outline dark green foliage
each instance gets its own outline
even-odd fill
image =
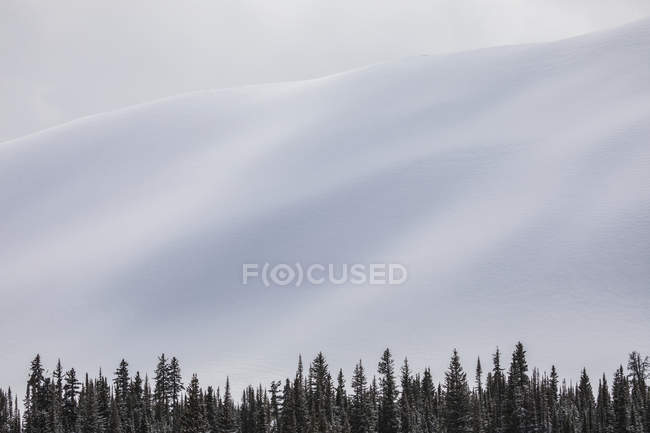
[[[449,365],[449,370],[445,373],[445,415],[444,423],[447,433],[465,433],[471,431],[470,395],[465,373],[461,365],[459,356],[455,348]]]
[[[390,351],[387,348],[384,352],[378,365],[378,372],[380,376],[380,381],[378,423],[378,433],[397,433],[400,431],[399,412],[397,401],[398,392],[395,379],[394,364]]]
[[[548,375],[535,368],[529,370],[523,345],[518,342],[513,353],[507,376],[503,372],[499,349],[493,357],[493,366],[485,378],[480,360],[476,364],[474,381],[471,390],[458,353],[454,350],[442,384],[435,384],[430,368],[425,368],[422,374],[414,373],[406,358],[397,378],[392,355],[388,349],[382,354],[378,367],[378,378],[368,379],[361,361],[356,365],[348,389],[342,369],[332,380],[325,356],[319,352],[311,363],[306,378],[300,356],[295,378],[271,382],[269,392],[261,386],[244,388],[239,404],[233,401],[229,377],[226,381],[222,399],[219,388],[208,387],[202,391],[195,373],[184,392],[179,360],[159,356],[152,388],[146,375],[129,375],[127,360],[121,360],[111,385],[100,369],[98,378],[92,379],[87,374],[81,384],[74,368],[65,370],[59,361],[49,374],[37,354],[30,366],[21,423],[18,401],[14,393],[0,389],[0,433],[409,433],[648,433],[648,360],[636,352],[630,354],[626,371],[622,365],[615,372],[611,389],[604,374],[599,381],[596,396],[587,371],[583,368],[576,386],[560,381],[556,368],[552,366]]]
[[[182,418],[180,432],[183,433],[203,433],[207,432],[209,427],[206,418],[202,395],[197,376],[194,374],[189,385]]]

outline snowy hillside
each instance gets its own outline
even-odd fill
[[[413,365],[443,366],[455,345],[470,365],[478,354],[486,359],[498,343],[506,350],[519,339],[534,341],[530,364],[548,365],[547,349],[553,348],[562,375],[574,376],[585,358],[596,375],[616,364],[632,349],[649,352],[650,306],[650,20],[618,29],[548,44],[505,47],[434,57],[424,56],[309,81],[193,93],[91,117],[0,144],[0,301],[4,347],[0,354],[0,384],[20,378],[36,349],[52,364],[65,348],[85,348],[83,358],[66,360],[81,370],[97,368],[101,359],[128,357],[134,369],[151,369],[154,352],[177,353],[185,362],[184,373],[196,371],[211,383],[229,373],[235,384],[290,374],[298,352],[326,351],[332,366],[350,368],[359,357],[373,361],[388,344],[399,358],[408,354]],[[241,284],[242,263],[402,263],[409,270],[409,282],[398,287],[269,287]],[[106,347],[93,344],[99,334],[112,343]],[[607,349],[596,342],[609,339]]]

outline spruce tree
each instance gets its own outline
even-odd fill
[[[523,344],[519,341],[513,353],[508,378],[506,409],[506,427],[508,433],[527,433],[531,419],[530,408],[530,399],[529,392],[530,380],[527,373],[528,369]]]
[[[221,412],[220,424],[220,428],[221,432],[226,433],[230,433],[235,431],[237,426],[236,419],[235,409],[231,394],[230,387],[229,378],[226,378],[226,384],[223,402],[223,408]]]
[[[270,409],[271,413],[270,424],[270,429],[272,433],[278,433],[280,430],[280,408],[282,400],[279,389],[281,385],[281,381],[272,381],[270,387],[271,398],[270,401]]]
[[[397,391],[394,368],[394,362],[388,347],[384,352],[378,365],[378,371],[380,378],[379,386],[378,433],[398,433],[400,429],[399,418],[399,409],[397,403]]]
[[[457,350],[454,348],[448,370],[445,374],[445,392],[444,423],[447,433],[466,433],[471,431],[470,400],[469,395],[469,390],[466,378],[466,374],[463,370]]]
[[[328,365],[322,352],[319,352],[310,367],[310,378],[311,414],[311,419],[312,425],[311,432],[322,433],[326,433],[330,431],[333,420],[332,395],[333,397],[331,376],[328,370]]]
[[[359,361],[354,370],[351,384],[353,393],[350,406],[350,423],[351,433],[371,433],[375,430],[372,427],[372,411],[369,393],[367,389],[367,380],[365,376],[364,369],[361,361]]]
[[[44,370],[38,353],[31,364],[25,397],[24,428],[24,433],[46,433],[47,429],[48,391],[46,381],[43,374]]]
[[[133,427],[131,422],[129,402],[129,388],[130,380],[128,368],[128,362],[123,358],[114,374],[114,388],[115,398],[120,418],[121,426],[124,433],[133,433]]]
[[[167,376],[168,383],[167,387],[170,396],[169,398],[171,406],[171,424],[174,431],[177,431],[179,427],[180,417],[180,413],[179,398],[183,387],[180,364],[176,357],[173,356],[169,364],[169,370]]]
[[[158,358],[158,363],[155,370],[154,383],[153,406],[154,404],[154,417],[155,423],[159,429],[164,429],[169,424],[169,410],[170,404],[169,400],[170,396],[168,372],[169,372],[169,365],[164,353]]]
[[[615,373],[613,383],[613,400],[614,422],[614,433],[629,433],[630,421],[630,414],[631,408],[628,381],[624,373],[622,365]]]
[[[309,412],[307,401],[305,380],[303,370],[302,358],[299,354],[298,366],[292,390],[294,401],[294,409],[296,421],[296,427],[297,433],[308,433],[309,423],[310,425]]]
[[[209,427],[206,419],[201,396],[201,390],[199,386],[199,382],[196,374],[193,374],[190,384],[187,390],[187,394],[185,400],[185,407],[180,432],[183,433],[204,433],[208,431]]]
[[[439,430],[439,421],[437,417],[436,404],[436,392],[430,369],[426,367],[422,379],[422,396],[423,400],[422,405],[422,427],[423,433],[437,433]]]
[[[290,380],[286,379],[285,385],[283,391],[283,403],[281,412],[280,433],[297,433],[297,420],[295,406],[295,398]]]
[[[603,377],[599,383],[599,388],[596,407],[597,427],[598,433],[613,433],[613,421],[614,417],[611,398],[606,377],[603,373]]]
[[[577,404],[580,415],[580,419],[579,421],[581,433],[595,433],[595,402],[592,387],[585,368],[583,369],[581,375],[577,393]]]

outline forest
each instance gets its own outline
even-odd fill
[[[548,373],[535,368],[529,369],[523,344],[518,342],[508,362],[497,348],[486,371],[478,358],[471,381],[462,365],[458,352],[454,350],[441,382],[435,384],[430,369],[417,372],[412,371],[406,358],[398,369],[389,348],[383,353],[375,370],[368,369],[361,361],[355,366],[348,385],[342,369],[332,374],[324,355],[320,352],[305,369],[300,356],[295,377],[245,388],[236,400],[227,379],[223,388],[202,387],[196,374],[184,385],[179,359],[160,355],[153,375],[130,374],[128,362],[124,358],[110,378],[100,371],[97,376],[81,375],[73,368],[64,369],[59,360],[50,375],[44,367],[40,356],[36,355],[30,365],[24,397],[21,402],[11,389],[0,389],[0,433],[330,433],[650,433],[650,393],[646,383],[649,376],[649,359],[635,351],[615,370],[610,383],[605,375],[594,381],[583,368],[576,384],[561,380],[554,365]]]

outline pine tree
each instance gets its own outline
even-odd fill
[[[65,373],[65,379],[63,387],[63,399],[62,420],[63,428],[66,433],[70,433],[74,432],[77,424],[77,400],[76,400],[80,383],[77,379],[75,369],[72,368]]]
[[[76,431],[80,433],[98,433],[100,424],[99,419],[95,392],[93,384],[86,375],[85,381],[79,398],[79,415]]]
[[[216,396],[214,391],[212,387],[208,386],[205,396],[206,420],[208,424],[209,430],[212,433],[217,433],[219,424],[218,415],[218,405]]]
[[[120,418],[121,427],[124,433],[133,433],[133,427],[131,422],[129,402],[129,386],[130,380],[128,368],[128,364],[125,359],[122,359],[119,366],[115,372],[114,385],[115,398]]]
[[[529,392],[530,380],[527,374],[528,368],[525,356],[525,351],[521,342],[519,342],[514,350],[508,377],[508,381],[506,407],[506,427],[508,433],[527,433],[530,421],[530,399]]]
[[[335,418],[336,430],[340,433],[350,433],[350,429],[348,399],[346,390],[344,374],[342,369],[340,369],[337,378],[337,385],[335,393]]]
[[[623,370],[622,365],[615,373],[613,383],[613,400],[614,422],[614,433],[629,433],[630,421],[630,414],[631,408],[628,382]]]
[[[439,430],[439,421],[437,417],[437,400],[436,393],[430,369],[426,368],[423,375],[422,382],[422,427],[423,433],[437,433]]]
[[[595,402],[592,387],[585,368],[583,369],[578,387],[577,398],[577,404],[580,415],[580,433],[595,433]]]
[[[547,405],[549,408],[549,413],[551,432],[559,432],[560,428],[560,423],[558,403],[559,378],[555,367],[553,364],[551,371],[547,393]]]
[[[41,363],[40,355],[38,353],[31,364],[30,372],[25,397],[24,430],[25,433],[46,433],[47,429],[48,391],[46,381],[43,374],[44,370]]]
[[[144,411],[144,392],[143,383],[139,370],[129,385],[129,400],[130,422],[132,425],[132,430],[136,433],[140,433],[143,427],[143,423]]]
[[[107,378],[103,376],[101,369],[99,371],[99,376],[96,382],[95,389],[97,404],[99,431],[103,433],[108,432],[109,430],[111,415],[111,403],[110,388]]]
[[[295,398],[290,380],[286,378],[286,382],[283,391],[283,404],[281,413],[280,432],[283,433],[297,433],[297,420],[295,408]]]
[[[168,382],[167,388],[169,392],[169,398],[171,406],[171,424],[175,432],[179,429],[180,416],[179,396],[184,388],[181,374],[180,363],[176,357],[173,356],[169,364],[169,368],[167,376]]]
[[[506,397],[506,382],[501,365],[501,354],[498,346],[493,357],[493,368],[487,384],[487,391],[491,397],[488,405],[489,416],[488,414],[488,433],[503,433],[505,429],[504,409]]]
[[[145,375],[144,387],[143,391],[142,404],[142,417],[138,431],[138,433],[152,433],[153,427],[153,419],[152,398],[152,394],[151,389],[149,383],[148,375]]]
[[[272,433],[278,433],[280,430],[280,407],[282,399],[280,395],[279,389],[281,385],[281,381],[272,381],[270,387],[271,398],[270,403],[271,409],[270,429]]]
[[[199,382],[196,374],[193,375],[188,388],[185,403],[184,413],[181,425],[180,433],[204,433],[208,431],[209,427],[206,419],[201,397],[201,390],[199,386]]]
[[[309,416],[309,411],[307,402],[305,378],[304,379],[302,357],[299,355],[298,366],[292,390],[294,401],[294,410],[296,421],[296,429],[297,433],[308,433],[308,427],[310,423]]]
[[[333,420],[332,395],[332,386],[331,377],[328,369],[328,365],[322,352],[319,352],[310,367],[310,377],[311,413],[311,419],[312,425],[311,432],[324,433],[330,431]]]
[[[465,433],[471,431],[470,403],[469,394],[469,390],[466,378],[466,374],[463,370],[457,350],[454,348],[448,370],[445,374],[445,415],[444,423],[447,433]]]
[[[109,433],[123,433],[119,411],[117,404],[115,399],[111,399],[111,415],[109,423]]]
[[[350,423],[351,433],[372,433],[374,430],[372,424],[372,410],[369,392],[367,389],[367,380],[365,376],[364,370],[361,360],[355,367],[351,385],[353,392],[350,408]]]
[[[605,375],[604,374],[599,384],[599,388],[596,407],[597,427],[598,433],[613,433],[613,411],[610,393]]]
[[[380,401],[379,405],[378,422],[378,433],[398,433],[400,429],[399,420],[399,409],[396,401],[398,392],[396,386],[394,368],[394,362],[391,354],[388,348],[384,352],[378,366],[378,372],[380,376],[380,381],[379,385],[380,389],[379,394]]]
[[[478,358],[475,373],[475,388],[472,397],[472,410],[473,432],[476,433],[485,433],[487,424],[485,418],[484,403],[484,397],[482,379],[483,370],[481,365],[480,358]]]
[[[638,352],[632,352],[629,356],[628,364],[629,380],[631,384],[631,422],[633,430],[646,432],[650,431],[650,419],[648,389],[646,382],[650,365],[648,358],[642,358]]]
[[[154,419],[158,429],[163,429],[169,424],[169,412],[170,404],[169,400],[170,396],[168,372],[169,372],[169,366],[164,353],[157,359],[159,361],[155,370],[154,383],[153,406],[154,404]]]
[[[400,416],[400,424],[401,432],[406,433],[420,433],[419,418],[417,412],[417,396],[414,391],[415,387],[407,358],[405,358],[401,371],[401,383],[402,393],[399,400]]]
[[[226,383],[225,391],[224,393],[223,408],[221,412],[220,427],[221,432],[226,433],[235,432],[237,425],[236,423],[234,403],[232,399],[230,388],[229,378],[227,378]]]

